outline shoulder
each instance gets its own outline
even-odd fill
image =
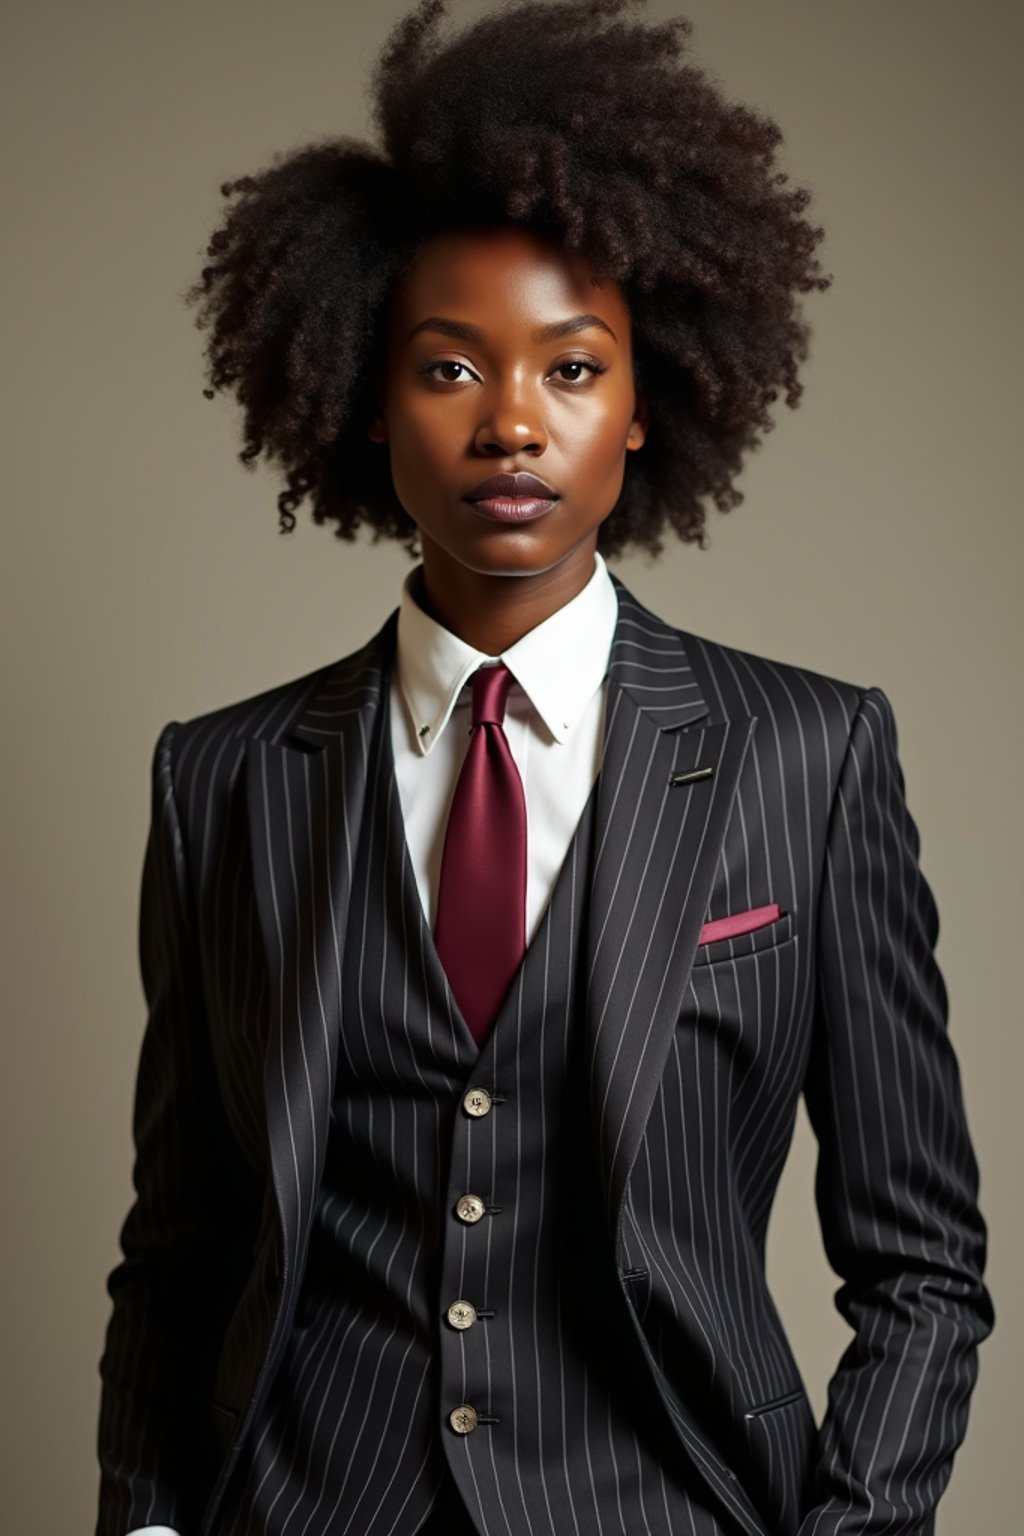
[[[169,721],[160,733],[156,752],[172,761],[176,788],[234,781],[244,759],[247,743],[258,740],[280,745],[295,728],[319,708],[329,711],[352,690],[371,688],[377,680],[384,650],[394,617],[393,613],[379,630],[355,650],[268,687],[188,717]]]
[[[691,701],[689,730],[730,722],[751,722],[752,728],[746,771],[757,779],[759,793],[804,796],[824,792],[826,805],[835,793],[843,763],[849,759],[858,735],[881,745],[890,758],[896,754],[896,733],[891,704],[880,687],[857,682],[809,664],[742,648],[675,625],[646,608],[619,582],[620,632],[647,676],[660,671],[677,692],[685,690]],[[689,678],[679,683],[681,651]],[[694,713],[692,701],[699,695],[701,709]]]
[[[319,683],[339,662],[333,661],[269,687],[194,715],[170,723],[179,753],[185,746],[192,750],[215,741],[244,741],[256,736],[281,733]]]
[[[898,736],[892,705],[881,687],[856,683],[812,667],[751,652],[684,631],[676,632],[708,702],[711,720],[754,718],[748,769],[757,779],[760,794],[777,795],[803,807],[815,806],[824,815],[834,802],[844,775],[862,778],[868,770],[886,774],[903,786],[898,760]]]
[[[726,717],[740,713],[770,718],[780,727],[789,721],[813,719],[836,724],[847,731],[871,688],[808,665],[747,650],[679,629],[677,634],[715,714]]]
[[[741,648],[677,626],[647,608],[616,579],[620,606],[620,624],[624,631],[634,635],[647,660],[657,664],[669,649],[680,645],[713,721],[748,716],[768,721],[781,730],[789,723],[817,721],[848,732],[865,696],[877,690],[798,661],[791,661]]]

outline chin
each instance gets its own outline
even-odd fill
[[[583,526],[571,525],[563,502],[546,514],[532,521],[515,524],[492,521],[466,508],[465,515],[453,519],[450,514],[426,521],[415,520],[420,532],[420,544],[424,563],[434,559],[460,566],[479,575],[511,578],[544,575],[578,552],[581,544],[593,537],[597,527],[588,518]]]
[[[541,574],[573,555],[580,541],[553,541],[542,536],[539,530],[523,527],[518,529],[502,528],[487,530],[484,537],[458,546],[445,546],[449,557],[482,574],[513,575]]]
[[[495,551],[491,559],[479,557],[468,557],[459,562],[479,575],[514,578],[541,575],[557,566],[565,556],[561,554],[544,556],[539,552],[522,551],[519,556],[506,550],[501,552]]]

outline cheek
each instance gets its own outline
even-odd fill
[[[465,455],[466,440],[463,423],[447,400],[448,410],[438,410],[435,399],[421,397],[415,400],[405,400],[391,415],[388,434],[390,471],[395,494],[408,515],[421,526],[437,530],[450,504],[453,486],[459,483],[460,465]]]
[[[401,411],[394,414],[389,427],[390,458],[393,478],[397,489],[401,492],[402,482],[419,485],[421,495],[425,481],[442,472],[460,452],[464,439],[452,412],[440,413],[423,407],[422,401],[414,405],[404,405]]]
[[[621,401],[607,401],[594,404],[593,410],[566,412],[552,426],[551,441],[558,444],[567,457],[582,465],[595,477],[616,474],[621,471],[626,448],[626,442],[632,418],[632,406]]]

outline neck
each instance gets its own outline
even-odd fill
[[[548,570],[536,573],[498,575],[474,571],[456,561],[425,537],[421,537],[423,565],[413,594],[425,612],[472,647],[490,656],[497,656],[570,601],[585,587],[593,575],[596,538],[588,540]]]

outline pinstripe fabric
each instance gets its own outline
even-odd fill
[[[593,797],[587,907],[577,961],[576,1147],[590,1146],[594,1292],[624,1328],[612,1351],[629,1401],[672,1437],[663,1457],[723,1530],[812,1536],[928,1532],[966,1426],[978,1345],[993,1325],[977,1179],[934,947],[939,923],[906,799],[887,696],[672,630],[615,582],[621,610],[608,673],[604,759]],[[341,1040],[350,1040],[350,913],[367,896],[352,871],[375,791],[368,760],[394,640],[394,615],[361,651],[306,678],[162,732],[153,759],[154,802],[140,913],[140,953],[149,1007],[135,1107],[137,1197],[121,1231],[125,1257],[108,1280],[114,1304],[102,1359],[100,1536],[156,1522],[213,1533],[224,1523],[293,1337],[328,1145]],[[820,1144],[816,1194],[825,1247],[841,1281],[835,1300],[854,1333],[830,1384],[826,1420],[817,1428],[764,1277],[764,1234],[802,1091]],[[702,922],[778,901],[779,922],[697,948]],[[492,1498],[474,1508],[480,1530],[517,1536],[534,1525]],[[582,1521],[580,1531],[635,1529],[612,1524]]]
[[[346,933],[339,1066],[323,1173],[294,1323],[263,1413],[253,1423],[243,1487],[226,1493],[223,1536],[268,1532],[373,1536],[417,1531],[450,1466],[478,1528],[487,1531],[499,1509],[512,1529],[554,1536],[572,1530],[717,1536],[722,1528],[685,1488],[649,1384],[630,1380],[618,1362],[629,1354],[627,1302],[614,1280],[611,1246],[595,1251],[603,1226],[585,1095],[579,1092],[582,1011],[579,1005],[594,798],[590,798],[533,941],[482,1050],[477,1047],[448,987],[422,908],[404,838],[386,714],[381,710],[371,748],[370,771]],[[475,1405],[483,1421],[470,1435],[456,1436],[446,1415],[464,1401]],[[489,1115],[472,1118],[460,1105],[464,1091],[482,1084],[495,1100]],[[444,1319],[448,1304],[470,1298],[483,1316],[459,1332]],[[458,1198],[479,1191],[489,1214],[469,1227],[454,1215]]]

